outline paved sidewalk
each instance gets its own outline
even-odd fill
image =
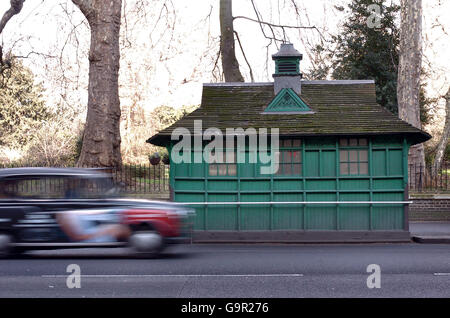
[[[413,241],[420,243],[450,243],[450,222],[410,222],[410,231]]]

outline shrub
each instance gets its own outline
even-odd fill
[[[71,166],[75,164],[77,159],[77,143],[79,143],[80,130],[78,129],[74,132],[72,127],[66,125],[68,124],[62,120],[55,120],[57,121],[48,122],[42,125],[41,128],[36,130],[32,139],[28,146],[24,160],[29,165],[38,166]]]

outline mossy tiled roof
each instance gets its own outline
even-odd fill
[[[185,127],[193,133],[194,120],[202,120],[203,130],[212,127],[220,128],[224,134],[226,128],[279,128],[280,135],[302,136],[347,135],[405,135],[412,144],[423,142],[431,138],[429,134],[410,125],[376,103],[375,88],[373,81],[302,81],[301,97],[311,109],[311,113],[304,114],[274,113],[263,113],[264,110],[275,97],[273,83],[238,83],[204,84],[201,107],[152,137],[147,141],[156,145],[167,145],[173,130],[178,127]]]

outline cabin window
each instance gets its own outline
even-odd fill
[[[300,148],[301,146],[301,139],[285,139],[280,141],[280,148],[278,161],[279,163],[279,168],[276,175],[302,175],[302,153]]]
[[[367,138],[341,138],[339,142],[340,146],[343,147],[355,147],[359,146],[363,147],[367,147],[368,143],[367,142]]]
[[[230,151],[223,150],[221,158],[217,158],[213,152],[210,156],[209,165],[209,176],[236,176],[237,172],[236,159],[236,154],[234,150]]]
[[[340,161],[340,175],[368,175],[368,149],[363,149],[367,147],[367,138],[342,138],[339,143],[340,145],[339,153]]]

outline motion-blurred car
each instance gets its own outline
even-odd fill
[[[156,255],[171,243],[188,242],[190,233],[190,216],[194,210],[169,202],[129,199],[119,197],[120,187],[116,186],[111,175],[101,170],[95,169],[61,168],[11,168],[9,169],[0,169],[0,255],[4,257],[35,249],[79,248],[86,247],[131,247],[135,253],[143,255]]]

